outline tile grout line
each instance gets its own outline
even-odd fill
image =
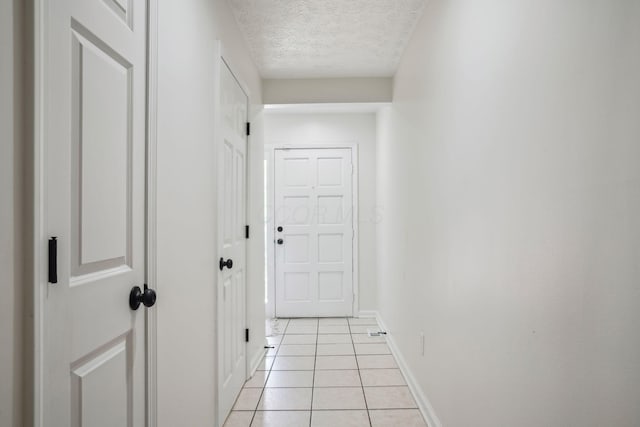
[[[311,394],[311,398],[309,416],[309,427],[312,427],[313,411],[313,400],[315,385],[315,378],[317,361],[319,327],[319,319],[318,317],[316,327],[316,340],[314,356],[314,367],[312,377]]]
[[[273,360],[270,366],[267,374],[267,378],[265,380],[261,390],[260,396],[256,405],[256,407],[251,418],[249,425],[250,426],[252,425],[258,410],[258,408],[264,394],[266,387],[266,385],[270,377],[277,355],[280,350],[280,346],[282,345],[282,341],[289,325],[289,320],[287,320],[287,324],[282,334],[282,337],[279,343],[277,348],[276,353],[273,357]],[[267,355],[264,357],[268,357]]]
[[[352,346],[353,347],[354,355],[355,360],[359,378],[361,383],[361,387],[363,395],[363,400],[364,400],[367,417],[369,421],[369,427],[372,426],[370,413],[369,410],[365,392],[364,389],[364,385],[362,379],[358,360],[355,347],[355,343],[353,341],[353,335],[351,331],[351,322],[347,318],[347,323]]]

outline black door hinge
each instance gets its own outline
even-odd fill
[[[245,329],[245,342],[249,342],[249,329],[247,329],[249,328]]]
[[[51,237],[48,242],[48,282],[54,284],[58,283],[57,272],[57,237]]]
[[[248,239],[249,239],[250,233],[250,227],[251,226],[247,225],[245,227],[245,238]]]
[[[250,122],[247,122],[246,125],[246,135],[249,136],[250,134]]]

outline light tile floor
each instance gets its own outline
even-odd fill
[[[384,337],[368,337],[368,330],[379,330],[374,319],[354,318],[300,319],[279,319],[276,331],[284,332],[267,338],[271,348],[255,375],[246,382],[224,427],[427,427]]]

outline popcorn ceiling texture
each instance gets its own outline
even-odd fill
[[[227,0],[231,7],[257,66],[263,78],[384,77],[389,77],[394,74],[401,56],[414,28],[426,5],[426,0]]]

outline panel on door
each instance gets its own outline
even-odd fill
[[[246,379],[246,345],[244,339],[245,317],[246,246],[245,228],[246,222],[246,157],[247,149],[246,130],[248,98],[236,80],[228,66],[222,60],[220,82],[221,133],[219,167],[219,197],[218,202],[219,222],[219,234],[222,238],[220,247],[218,307],[219,311],[219,416],[221,425],[230,411]]]
[[[275,153],[275,227],[276,316],[283,317],[348,316],[353,315],[353,217],[351,148],[339,149],[278,149]]]
[[[145,424],[145,318],[143,310],[132,311],[128,304],[131,287],[144,283],[146,86],[146,0],[61,0],[47,2],[44,26],[47,42],[43,47],[47,63],[44,78],[43,114],[44,136],[44,231],[49,236],[56,236],[58,244],[58,283],[46,285],[43,307],[43,425],[60,426],[136,426]]]

